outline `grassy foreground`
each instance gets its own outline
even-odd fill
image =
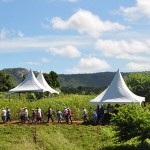
[[[115,140],[114,136],[114,132],[112,132],[110,127],[95,126],[71,125],[53,125],[25,126],[21,126],[15,125],[11,126],[7,125],[2,125],[0,128],[0,142],[1,140],[0,149],[3,150],[9,150],[7,149],[16,150],[20,150],[20,149],[24,150],[28,149],[29,150],[35,150],[33,149],[42,150],[84,150],[82,149],[88,150],[101,149],[105,147],[106,146],[112,146]]]

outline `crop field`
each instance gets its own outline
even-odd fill
[[[85,107],[88,113],[88,119],[91,120],[93,119],[93,111],[96,106],[90,107],[89,103],[91,99],[95,98],[95,95],[75,95],[71,94],[69,95],[65,95],[55,96],[51,98],[44,98],[39,100],[31,101],[25,99],[26,95],[21,94],[20,99],[17,94],[14,94],[9,97],[5,97],[4,93],[0,93],[0,108],[7,108],[7,107],[11,109],[11,115],[12,121],[2,125],[2,121],[0,119],[0,150],[35,150],[121,150],[129,150],[127,149],[136,150],[149,150],[150,146],[150,138],[146,138],[143,142],[136,136],[128,140],[120,141],[118,136],[118,132],[114,125],[110,124],[93,126],[92,123],[88,124],[82,124],[82,108]],[[31,115],[31,110],[34,108],[39,107],[42,109],[42,113],[43,123],[19,123],[19,113],[21,107],[27,107],[29,111],[29,115]],[[57,124],[56,112],[59,108],[62,112],[65,106],[71,108],[73,115],[73,124]],[[54,123],[46,123],[47,117],[47,109],[50,105],[53,110],[53,116],[55,120]],[[145,130],[149,129],[149,125]],[[149,105],[146,107],[149,109]]]

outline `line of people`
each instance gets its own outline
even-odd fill
[[[20,108],[19,117],[20,121],[23,123],[25,123],[29,121],[29,120],[33,122],[31,123],[41,123],[42,121],[42,113],[40,108],[38,106],[36,109],[32,109],[32,112],[30,116],[29,117],[29,113],[27,107],[23,107],[25,108]],[[57,110],[56,114],[57,118],[57,123],[62,123],[63,116],[64,116],[66,124],[67,124],[71,123],[71,125],[73,121],[72,120],[72,112],[70,108],[66,108],[66,106],[63,111],[62,113],[60,110]],[[11,121],[11,112],[9,108],[6,109],[6,111],[3,107],[2,110],[2,119],[3,123],[6,123],[7,121]],[[49,123],[51,119],[51,122],[55,122],[54,121],[53,115],[54,117],[53,111],[51,107],[48,107],[47,114],[47,123]],[[83,108],[83,121],[84,123],[88,121],[87,116],[87,112],[85,108]]]

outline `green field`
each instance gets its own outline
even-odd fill
[[[0,98],[0,108],[4,107],[8,107],[11,109],[13,121],[5,124],[0,124],[0,150],[10,150],[8,149],[15,150],[54,150],[121,150],[150,150],[150,138],[145,139],[147,140],[142,141],[137,137],[132,138],[129,140],[124,141],[120,141],[114,126],[110,125],[100,126],[102,125],[94,126],[92,124],[86,125],[82,124],[82,108],[85,107],[88,112],[88,119],[92,121],[94,106],[90,108],[89,101],[95,97],[95,95],[85,96],[87,95],[62,95],[51,98],[46,98],[34,101],[28,101],[25,99],[25,95],[21,94],[21,100],[16,93],[10,97],[6,98],[4,97],[4,93],[1,93]],[[55,113],[53,114],[56,123],[56,114],[57,109],[63,110],[65,106],[71,108],[73,113],[73,119],[74,123],[69,125],[65,124],[47,123],[37,124],[24,124],[18,123],[19,117],[19,112],[21,107],[27,107],[29,111],[29,116],[33,108],[39,107],[42,109],[42,113],[43,121],[46,121],[47,117],[47,109],[50,105]]]

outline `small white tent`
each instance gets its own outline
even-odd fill
[[[37,75],[37,79],[46,89],[46,91],[50,92],[52,95],[54,93],[59,94],[59,92],[58,92],[49,86],[44,77],[42,73],[43,72],[39,72],[38,77]]]
[[[43,92],[47,91],[45,87],[39,83],[39,82],[36,78],[33,72],[31,71],[33,70],[30,70],[27,76],[23,82],[18,85],[18,86],[8,91],[11,93],[15,93],[28,92]]]
[[[119,71],[119,69],[116,73],[116,74],[113,80],[110,85],[109,85],[107,89],[106,89],[99,95],[94,99],[90,101],[90,105],[103,104],[123,104],[136,103],[140,105],[144,100],[145,102],[145,97],[138,96],[131,92],[125,83],[125,81],[124,81],[122,76]]]

